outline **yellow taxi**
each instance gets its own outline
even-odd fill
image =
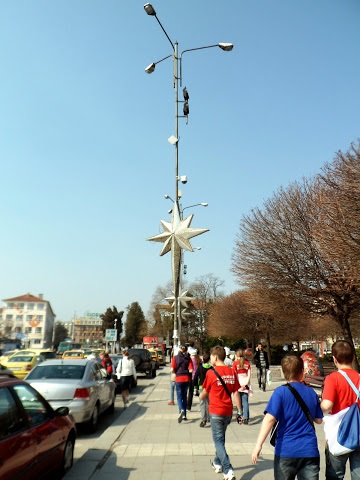
[[[78,359],[82,359],[86,358],[83,350],[68,350],[64,352],[62,356],[63,359],[69,359],[73,360]]]
[[[0,364],[5,365],[5,364],[12,355],[19,352],[18,348],[17,350],[10,350],[6,352],[3,353],[0,357]]]
[[[157,350],[159,362],[160,366],[164,366],[165,364],[165,358],[164,353],[162,349],[159,349]]]
[[[148,349],[151,355],[152,360],[154,361],[156,365],[156,369],[158,369],[160,365],[158,354],[158,351],[155,349],[152,348]]]
[[[50,349],[31,347],[32,348],[25,349],[18,352],[17,353],[35,354],[40,355],[46,360],[55,359],[56,357],[56,353],[51,349]]]
[[[23,353],[22,351],[18,351],[18,352],[10,357],[3,365],[10,369],[16,377],[20,379],[24,379],[27,374],[39,363],[45,360],[44,357],[34,352]]]

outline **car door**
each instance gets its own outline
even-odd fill
[[[63,429],[59,428],[56,422],[54,413],[49,405],[39,394],[34,388],[29,385],[20,384],[13,387],[27,415],[31,432],[35,440],[35,452],[33,469],[40,478],[44,478],[44,474],[50,472],[60,464],[62,457],[62,446],[65,440],[65,433]]]
[[[94,363],[92,371],[95,381],[96,381],[98,397],[100,401],[100,412],[104,411],[109,405],[109,398],[110,394],[109,391],[109,381],[106,377],[107,375],[105,369],[103,369],[101,365]],[[105,371],[105,373],[102,372]]]
[[[11,388],[0,388],[0,478],[3,480],[20,478],[33,479],[32,467],[35,455],[35,438],[31,431],[28,430],[28,426],[23,412],[17,403],[16,398],[11,392]]]

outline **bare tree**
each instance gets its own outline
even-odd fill
[[[339,237],[348,238],[344,228],[336,235],[340,225],[331,219],[335,212],[329,209],[329,202],[323,202],[325,179],[318,178],[312,181],[305,180],[301,183],[295,183],[286,190],[282,189],[265,203],[263,210],[254,209],[250,215],[243,217],[233,256],[232,270],[237,277],[239,283],[248,287],[274,290],[315,317],[326,316],[333,318],[341,328],[342,335],[352,342],[352,335],[349,320],[359,310],[360,300],[358,263],[353,264],[348,252],[340,247]],[[324,242],[324,229],[329,233],[332,228],[331,241]],[[328,182],[327,189],[327,199],[335,191]],[[352,174],[360,175],[360,171],[353,168]]]
[[[190,314],[188,317],[185,317],[182,323],[182,327],[188,341],[193,341],[202,349],[207,336],[207,324],[210,307],[224,296],[221,288],[224,284],[223,280],[211,273],[196,278],[194,282],[188,288],[189,293],[194,299],[188,309]]]

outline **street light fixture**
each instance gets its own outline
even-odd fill
[[[173,52],[169,55],[156,62],[153,62],[145,68],[145,73],[150,74],[154,72],[157,64],[171,57],[173,58],[173,80],[175,92],[175,133],[169,138],[169,142],[175,146],[175,190],[173,214],[179,215],[182,220],[182,211],[179,204],[179,200],[181,193],[178,187],[178,183],[181,178],[178,173],[179,157],[179,103],[183,103],[183,113],[182,117],[188,118],[189,112],[189,103],[188,105],[189,94],[185,86],[183,90],[184,100],[179,100],[179,82],[182,86],[182,55],[187,52],[192,51],[218,47],[225,51],[231,51],[234,45],[230,43],[222,43],[189,49],[182,51],[179,57],[178,52],[178,42],[173,43],[165,29],[157,16],[155,8],[149,3],[145,3],[144,8],[147,15],[155,17],[157,21],[172,47]],[[176,255],[172,263],[174,288],[174,328],[173,337],[175,346],[179,339],[178,330],[178,326],[180,321],[179,293],[180,295],[180,271],[182,252],[183,247],[180,247],[180,251]],[[202,234],[207,230],[203,229]],[[198,204],[204,206],[208,204]],[[188,223],[190,224],[192,215]],[[166,247],[165,251],[168,251],[168,247]],[[166,195],[165,198],[171,198]]]

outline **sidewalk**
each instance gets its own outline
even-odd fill
[[[70,480],[161,480],[222,480],[222,475],[214,473],[210,465],[214,452],[210,426],[199,428],[200,418],[198,397],[194,397],[194,404],[187,416],[188,420],[178,424],[178,406],[168,406],[170,386],[169,366],[157,371],[157,377],[139,393],[131,395],[134,400],[118,419],[95,441],[93,448],[79,459],[64,479]],[[267,392],[259,391],[254,384],[254,394],[250,399],[250,424],[240,426],[234,421],[228,426],[226,447],[232,463],[237,480],[268,480],[273,478],[273,458],[274,450],[267,440],[263,446],[262,455],[256,465],[251,465],[251,453],[255,444],[266,404],[273,390],[284,381],[280,380],[273,382]],[[325,479],[324,452],[324,438],[323,427],[316,425],[321,459],[320,479]],[[344,480],[351,479],[348,471]]]

